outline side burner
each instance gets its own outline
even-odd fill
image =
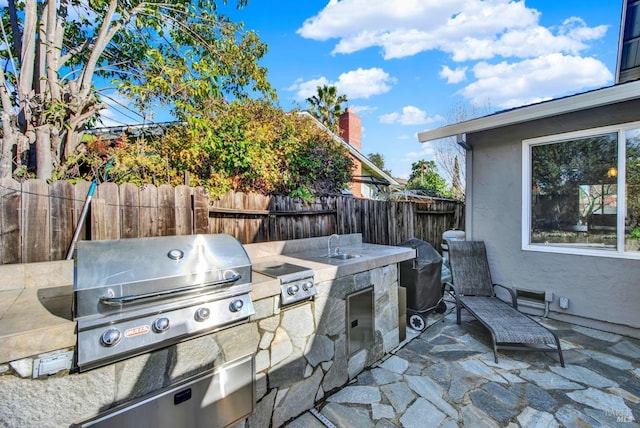
[[[279,279],[281,283],[281,305],[283,306],[311,299],[317,294],[313,276],[313,270],[309,268],[288,263],[270,262],[266,262],[253,265],[253,271],[274,278]]]

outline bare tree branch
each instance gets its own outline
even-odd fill
[[[10,20],[11,28],[12,29],[14,45],[16,49],[16,52],[20,53],[22,50],[22,45],[20,27],[16,9],[15,0],[8,0],[8,8]],[[11,51],[10,50],[10,46],[11,45],[7,44],[7,50]]]
[[[110,0],[108,9],[103,20],[98,36],[95,43],[95,46],[83,71],[78,90],[84,96],[88,95],[92,84],[94,73],[97,62],[108,42],[119,27],[119,23],[110,28],[118,4],[118,0]]]

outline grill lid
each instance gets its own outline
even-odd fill
[[[76,318],[94,314],[99,311],[144,299],[150,295],[156,296],[152,300],[161,299],[175,294],[198,293],[207,286],[208,291],[230,285],[249,284],[251,280],[251,262],[241,243],[227,234],[208,234],[98,241],[82,241],[78,243],[74,275],[75,313]]]

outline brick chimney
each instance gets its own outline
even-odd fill
[[[340,135],[345,141],[359,151],[361,150],[361,119],[351,108],[347,108],[343,114],[339,118],[339,123],[338,123]],[[354,197],[363,198],[361,181],[362,177],[362,164],[355,156],[353,159],[354,163],[353,176],[354,181],[349,184]]]
[[[361,119],[349,106],[339,118],[339,124],[340,136],[352,146],[359,150],[361,149]]]

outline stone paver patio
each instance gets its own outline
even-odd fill
[[[428,328],[421,333],[408,329],[407,338],[392,354],[365,371],[342,389],[326,397],[313,413],[307,412],[288,424],[290,428],[337,427],[550,427],[622,427],[639,426],[640,418],[640,340],[546,319],[538,320],[556,332],[561,340],[566,368],[560,366],[556,353],[499,351],[499,364],[494,363],[490,336],[482,326],[463,312],[463,325],[456,325],[452,304],[448,303],[449,309],[445,315],[430,315]]]

